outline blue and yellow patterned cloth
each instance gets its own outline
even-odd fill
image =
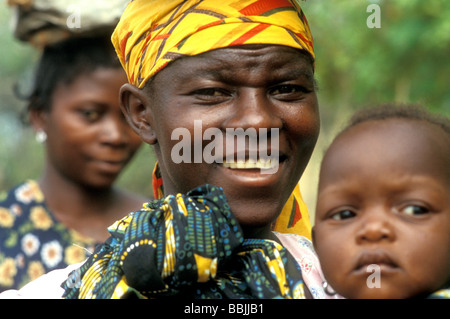
[[[435,292],[428,296],[428,299],[450,299],[450,288],[448,284],[447,283],[447,287],[439,290]]]
[[[143,209],[130,215],[112,225],[109,229],[111,236],[107,242],[98,248],[82,267],[75,271],[63,285],[65,298],[153,298],[184,295],[191,298],[305,298],[305,291],[300,268],[288,251],[275,241],[256,239],[244,239],[240,225],[232,214],[221,188],[208,185],[204,185],[186,194],[170,195],[160,200],[155,200],[144,205]]]
[[[47,205],[44,195],[37,182],[33,180],[28,180],[8,190],[0,192],[0,292],[11,289],[19,289],[28,283],[53,270],[67,267],[69,265],[81,262],[93,251],[98,242],[83,236],[77,232],[68,228],[57,220]]]

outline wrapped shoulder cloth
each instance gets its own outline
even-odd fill
[[[256,239],[244,239],[241,227],[232,213],[221,188],[208,185],[204,185],[186,194],[171,195],[145,204],[142,210],[132,213],[109,228],[111,236],[79,269],[75,270],[62,286],[65,290],[63,298],[155,298],[180,297],[196,299],[213,298],[279,298],[294,299],[305,298],[305,291],[300,268],[288,251],[275,241]]]

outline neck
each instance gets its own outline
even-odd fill
[[[93,216],[94,215],[104,215],[105,209],[113,203],[115,191],[113,187],[101,188],[96,188],[83,185],[67,178],[47,167],[38,182],[44,194],[48,206],[55,215],[69,214],[74,217],[76,216],[81,217],[85,215]]]
[[[271,230],[271,225],[269,225],[262,227],[250,227],[242,225],[241,226],[244,234],[244,238],[249,239],[265,239],[272,240],[278,242],[279,242],[279,240],[276,236]]]

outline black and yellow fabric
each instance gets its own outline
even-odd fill
[[[65,291],[64,298],[155,298],[175,296],[190,298],[305,298],[305,291],[300,268],[288,251],[275,241],[256,239],[244,239],[241,228],[231,211],[221,188],[208,185],[204,185],[186,194],[171,195],[145,204],[143,209],[130,215],[112,225],[109,229],[111,236],[78,270],[74,271],[63,285]]]

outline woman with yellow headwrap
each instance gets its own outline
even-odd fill
[[[283,298],[294,299],[324,297],[321,273],[309,239],[309,219],[298,188],[298,181],[309,160],[318,136],[319,118],[314,79],[314,55],[310,30],[303,12],[295,1],[281,0],[223,0],[219,6],[215,0],[154,0],[134,0],[129,3],[112,37],[119,58],[128,76],[129,83],[122,87],[120,98],[125,116],[131,126],[145,142],[153,146],[159,162],[154,173],[155,200],[144,205],[142,210],[132,213],[109,228],[111,236],[63,285],[65,298],[153,298],[164,297],[207,298]],[[241,147],[229,149],[229,131],[257,131],[257,158],[252,158],[252,147],[248,141]],[[215,150],[212,161],[206,160],[205,155],[212,145]],[[261,156],[266,153],[270,162]]]
[[[211,50],[241,44],[275,44],[289,46],[303,50],[314,56],[312,36],[306,18],[297,3],[284,0],[269,1],[222,1],[220,7],[213,1],[132,1],[124,14],[113,36],[113,40],[119,57],[128,75],[129,82],[142,89],[150,78],[172,61],[182,56],[196,55]],[[311,227],[307,208],[303,201],[298,184],[287,202],[283,213],[275,224],[275,230],[285,233],[296,233],[310,238]],[[161,198],[161,193],[154,176],[154,188],[155,198]]]

